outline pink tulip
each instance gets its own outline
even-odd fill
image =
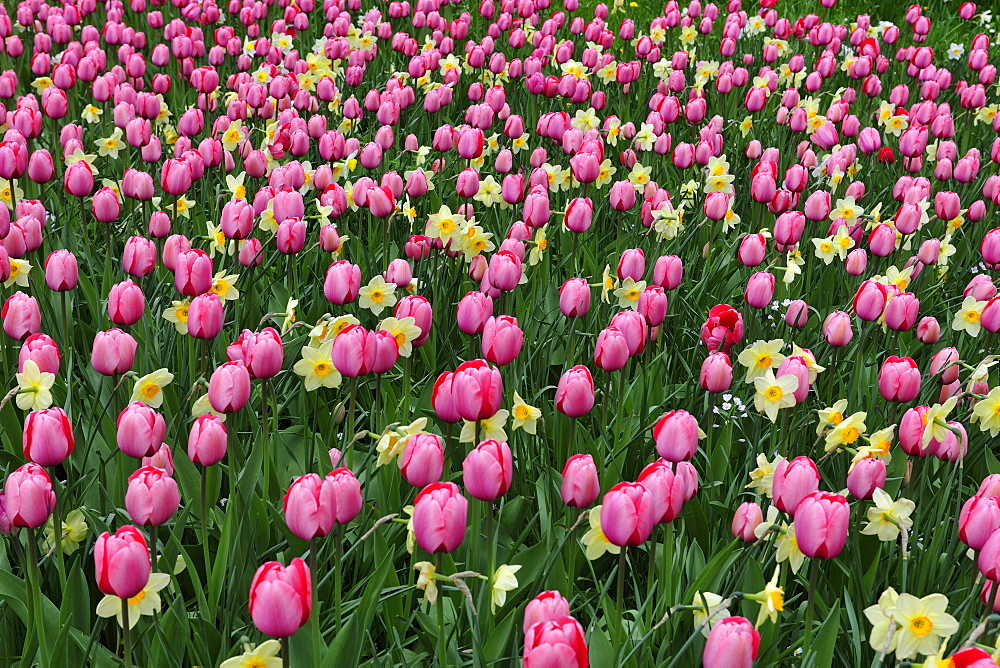
[[[491,317],[487,319],[484,325],[482,335],[482,351],[486,360],[500,366],[504,366],[512,362],[520,352],[524,339],[524,334],[518,326],[517,319],[511,316],[504,315],[495,318]]]
[[[569,615],[569,602],[557,590],[541,592],[527,603],[524,612],[524,617],[522,628],[525,633],[533,626],[540,622],[553,621]]]
[[[54,339],[46,334],[38,333],[30,336],[24,341],[18,355],[18,372],[22,372],[26,361],[31,360],[35,362],[41,372],[58,374],[60,366],[60,355],[59,348]]]
[[[733,536],[744,542],[751,543],[758,541],[755,532],[756,527],[762,523],[763,517],[759,504],[752,502],[744,502],[738,507],[733,519],[731,527],[731,531]]]
[[[829,345],[836,347],[842,347],[847,345],[853,338],[853,331],[850,317],[847,313],[840,311],[834,311],[828,315],[823,324],[823,334],[826,341]]]
[[[562,314],[567,317],[581,318],[590,310],[591,288],[584,278],[570,278],[559,289],[559,303]]]
[[[850,519],[850,508],[845,498],[838,494],[816,491],[805,496],[796,507],[794,514],[797,541],[802,552],[808,557],[831,559],[837,556],[843,548],[846,541]]]
[[[680,513],[684,503],[687,499],[686,495],[688,490],[687,479],[678,471],[676,473],[671,463],[663,459],[658,459],[644,468],[637,479],[648,491],[653,504],[653,517],[655,523],[665,523],[672,522]]]
[[[135,526],[126,525],[119,528],[113,535],[106,531],[96,539],[94,549],[95,575],[98,587],[102,593],[124,599],[132,598],[141,592],[148,582],[151,571],[150,555],[145,538]]]
[[[107,376],[115,376],[123,374],[131,369],[134,361],[137,343],[132,336],[118,329],[112,329],[102,332],[98,332],[94,339],[92,351],[91,364],[98,373]]]
[[[425,487],[417,496],[414,502],[413,523],[416,542],[423,550],[430,553],[451,552],[461,544],[465,534],[468,502],[454,483],[448,482],[436,482]]]
[[[700,430],[697,420],[689,412],[682,410],[671,410],[664,414],[657,422],[653,429],[653,436],[659,456],[668,461],[677,462],[691,459],[697,450]]]
[[[817,491],[820,478],[817,467],[811,459],[805,456],[799,456],[790,461],[782,458],[775,468],[772,486],[772,496],[776,507],[787,514],[793,514],[800,501],[810,493]]]
[[[639,545],[648,539],[658,518],[654,516],[656,505],[649,490],[641,483],[622,482],[611,488],[604,496],[601,508],[601,527],[610,543],[620,546]]]
[[[407,439],[405,447],[399,461],[400,472],[403,478],[410,484],[421,488],[440,480],[443,471],[444,445],[442,439],[438,435],[429,433],[418,433]]]
[[[287,567],[276,561],[266,562],[256,572],[250,586],[249,601],[249,611],[255,626],[266,635],[283,638],[293,635],[296,631],[308,621],[311,612],[313,593],[312,577],[308,567],[302,559],[294,558]]]
[[[500,408],[503,390],[502,378],[498,369],[492,367],[484,360],[474,360],[461,364],[456,370],[452,378],[452,390],[457,412],[463,419],[471,421],[483,420],[492,417]]]
[[[125,497],[126,508],[133,522],[137,524],[158,526],[166,522],[176,511],[179,505],[180,499],[177,483],[165,470],[151,466],[144,466],[133,473],[128,479],[128,487]]]
[[[578,365],[563,373],[557,386],[555,399],[557,411],[574,418],[581,417],[591,410],[595,402],[593,378],[588,368],[582,365]]]
[[[561,488],[561,495],[564,503],[572,507],[581,508],[589,506],[599,496],[600,486],[596,466],[591,455],[583,454],[578,454],[570,457],[567,461],[562,472],[563,480]]]
[[[702,365],[699,380],[702,388],[713,393],[721,393],[726,391],[730,388],[733,378],[732,365],[728,355],[722,352],[713,352],[708,355]]]
[[[728,617],[714,623],[708,636],[703,654],[703,668],[751,668],[757,657],[760,639],[759,633],[748,620],[742,617]]]
[[[890,356],[883,364],[879,376],[879,388],[883,398],[887,401],[894,401],[904,403],[910,402],[918,396],[921,382],[921,375],[916,364],[911,358],[905,357]]]
[[[978,551],[982,549],[991,535],[1000,529],[1000,498],[993,496],[973,496],[966,501],[961,510],[958,520],[958,535],[960,540],[974,550]]]
[[[74,438],[69,420],[62,408],[54,407],[31,412],[26,416],[22,436],[22,447],[25,458],[42,466],[50,467],[60,465],[74,450]]]
[[[848,473],[846,484],[851,495],[857,499],[863,500],[871,499],[876,488],[884,488],[887,473],[885,461],[881,459],[865,458],[855,463]]]
[[[180,253],[177,257],[175,269],[175,287],[183,295],[193,297],[208,292],[212,285],[213,262],[206,252],[200,249],[191,249]],[[164,254],[164,263],[167,263],[165,249]]]
[[[188,332],[193,338],[207,340],[214,339],[221,331],[224,317],[223,310],[223,302],[217,294],[210,292],[195,296],[190,304],[188,312]]]
[[[0,310],[0,316],[3,320],[3,329],[8,336],[16,340],[23,340],[39,331],[41,324],[41,316],[37,300],[20,291],[9,296]]]
[[[499,441],[490,439],[482,442],[468,453],[463,463],[463,482],[468,493],[475,498],[485,501],[493,501],[507,493],[512,481],[513,470],[512,455],[508,444],[504,441]]]
[[[120,413],[116,421],[117,429],[117,445],[122,452],[131,457],[138,458],[151,455],[162,445],[166,432],[166,425],[163,416],[139,401],[133,401]]]
[[[208,392],[209,401],[213,409],[220,413],[233,413],[238,411],[249,401],[250,391],[250,380],[249,373],[243,361],[225,362],[215,370],[210,378]]]
[[[553,666],[572,668],[586,668],[590,665],[588,652],[583,627],[573,618],[567,615],[555,619],[537,622],[527,629],[524,642],[523,663],[524,668],[547,668]]]
[[[284,511],[287,523],[292,533],[304,540],[308,540],[329,534],[335,524],[345,524],[354,519],[361,510],[362,502],[360,484],[348,469],[337,469],[321,479],[319,475],[312,473],[304,475],[295,480],[289,488],[284,498]]]
[[[204,466],[210,466],[222,460],[226,455],[228,438],[225,424],[219,416],[210,413],[198,417],[192,425],[188,440],[188,455],[193,463]]]
[[[5,485],[4,512],[12,527],[38,528],[44,525],[55,507],[56,498],[51,485],[51,480],[43,467],[37,463],[29,462],[16,469],[8,477]]]
[[[45,273],[46,283],[51,290],[59,292],[73,290],[78,284],[78,264],[74,255],[66,250],[60,249],[52,252],[45,260]]]

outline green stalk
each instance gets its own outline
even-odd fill
[[[338,524],[336,529],[335,546],[335,601],[336,631],[338,635],[342,627],[342,600],[343,578],[343,565],[344,553],[343,546],[344,530],[343,525]]]
[[[129,622],[129,606],[128,599],[122,597],[121,601],[122,609],[123,635],[124,658],[125,668],[131,668],[132,664],[131,632]]]
[[[208,542],[208,522],[207,499],[207,467],[202,470],[200,494],[201,500],[201,518],[202,540],[203,555],[206,577],[207,578],[211,576],[210,558]]]
[[[34,528],[27,526],[28,557],[31,583],[28,589],[33,589],[35,594],[33,598],[35,629],[37,635],[42,666],[45,668],[49,665],[48,646],[46,639],[42,611],[41,599],[42,599],[40,570],[38,564],[38,557],[36,537]]]
[[[310,616],[310,620],[313,632],[313,659],[317,666],[321,661],[321,640],[319,624],[319,609],[320,601],[318,589],[319,589],[319,582],[317,562],[318,539],[314,537],[310,542],[309,553],[309,566],[313,584],[312,599],[312,608]]]
[[[811,650],[812,634],[812,629],[815,610],[816,585],[818,574],[818,562],[814,558],[810,568],[808,601],[805,620],[805,637],[803,647],[803,660],[806,660]]]
[[[439,595],[436,605],[437,611],[438,636],[437,640],[438,668],[445,668],[447,665],[447,658],[444,615],[443,604],[444,606],[443,596]],[[436,572],[441,572],[442,568],[442,553],[436,554]]]

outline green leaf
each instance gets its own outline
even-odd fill
[[[615,650],[604,631],[595,627],[591,633],[588,643],[590,661],[592,666],[610,666],[614,665]]]
[[[832,668],[836,642],[839,634],[840,618],[840,601],[836,600],[834,604],[816,636],[814,647],[816,653],[815,668]]]

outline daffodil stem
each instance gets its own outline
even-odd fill
[[[32,604],[34,612],[35,631],[38,637],[39,649],[43,668],[49,666],[48,645],[46,640],[42,610],[41,599],[42,599],[40,570],[38,566],[38,555],[36,537],[34,528],[27,527],[28,562],[31,580],[29,587],[34,593]]]
[[[445,668],[447,664],[446,637],[445,632],[444,607],[444,596],[439,595],[438,599],[435,604],[437,609],[438,636],[437,640],[438,668]],[[440,573],[442,570],[442,553],[436,554],[436,572]]]
[[[129,604],[127,598],[121,598],[122,610],[123,638],[123,649],[125,668],[131,668],[132,664],[132,654],[129,618]]]
[[[808,600],[805,619],[805,637],[803,645],[803,660],[806,661],[811,649],[812,635],[812,629],[815,610],[816,587],[818,575],[818,561],[813,558],[810,568],[808,596]]]

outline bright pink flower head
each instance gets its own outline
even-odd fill
[[[466,294],[459,302],[457,307],[456,316],[459,329],[464,333],[470,335],[481,334],[486,322],[493,314],[493,299],[482,292],[474,291]]]
[[[58,346],[53,338],[43,333],[38,333],[30,336],[23,343],[18,355],[18,371],[23,373],[23,368],[26,361],[31,360],[36,363],[40,371],[49,373],[58,374],[60,366],[60,354]]]
[[[828,344],[835,347],[842,347],[847,345],[854,337],[850,315],[842,311],[833,311],[828,315],[823,324],[822,330],[825,339]]]
[[[850,519],[850,508],[845,498],[838,494],[816,491],[804,497],[794,510],[794,517],[797,541],[801,550],[806,556],[832,559],[840,553],[846,541]]]
[[[749,277],[744,294],[744,299],[751,308],[761,309],[765,308],[770,304],[774,294],[775,283],[775,279],[774,275],[768,272],[756,272]]]
[[[658,459],[645,467],[640,474],[637,481],[643,485],[649,492],[653,503],[653,517],[655,523],[665,523],[672,522],[680,513],[684,503],[687,499],[688,481],[679,471],[675,471],[671,463],[663,459]]]
[[[403,478],[410,484],[421,488],[439,480],[443,472],[444,445],[441,437],[435,434],[422,432],[408,438],[399,462],[400,471]]]
[[[565,464],[562,475],[561,495],[564,503],[577,508],[583,508],[590,505],[598,497],[600,490],[600,486],[597,469],[592,456],[587,454],[578,454],[570,457]]]
[[[23,340],[39,331],[41,323],[41,315],[37,300],[19,290],[7,298],[0,312],[0,316],[3,320],[3,329],[8,336],[16,340]]]
[[[960,367],[960,357],[956,348],[952,347],[945,347],[934,354],[931,359],[931,363],[929,369],[929,375],[943,385],[948,385],[955,382],[958,378]]]
[[[502,496],[509,490],[513,473],[512,455],[507,442],[490,439],[482,442],[469,452],[463,463],[463,483],[469,494],[475,498],[485,501],[493,501]]]
[[[25,420],[22,437],[22,447],[25,458],[42,466],[56,466],[62,463],[73,451],[75,443],[70,421],[63,409],[58,407],[29,412]]]
[[[59,292],[72,290],[77,286],[79,274],[76,257],[70,252],[64,249],[53,251],[45,260],[45,276],[47,285],[51,290]]]
[[[162,445],[166,432],[166,425],[163,416],[148,406],[138,401],[133,401],[120,413],[117,419],[117,445],[122,452],[131,457],[138,458],[151,455]]]
[[[656,504],[650,491],[641,483],[622,482],[611,488],[604,496],[601,508],[601,527],[607,538],[611,543],[619,546],[638,545],[648,539],[657,520],[655,516]]]
[[[703,654],[703,668],[752,668],[754,661],[757,657],[760,639],[759,633],[748,620],[742,617],[728,617],[717,622],[710,631]]]
[[[683,262],[678,256],[672,255],[667,256],[660,256],[654,264],[653,275],[653,283],[662,287],[667,290],[673,290],[678,287],[683,277]]]
[[[790,461],[784,458],[775,466],[772,488],[772,496],[778,510],[790,514],[794,513],[796,508],[801,500],[810,493],[817,491],[820,478],[816,465],[809,457],[799,456]]]
[[[416,541],[421,548],[430,553],[451,552],[461,544],[466,530],[468,503],[456,484],[449,482],[436,482],[424,488],[417,496],[414,502],[413,522]]]
[[[707,391],[714,393],[721,393],[727,391],[731,385],[733,377],[732,365],[728,354],[721,352],[712,352],[707,356],[702,365],[699,378],[701,387]]]
[[[732,346],[740,342],[744,334],[744,326],[743,319],[740,313],[727,304],[719,304],[710,309],[708,318],[701,328],[701,340],[710,352],[720,351],[728,353]]]
[[[688,460],[692,458],[697,450],[699,438],[701,432],[696,418],[685,410],[671,410],[664,414],[657,422],[653,429],[653,435],[658,453],[663,459],[673,462]]]
[[[233,413],[238,411],[249,401],[250,391],[250,376],[245,364],[241,361],[224,363],[215,370],[210,378],[208,392],[209,401],[213,409],[220,413]]]
[[[1000,530],[993,532],[986,541],[979,554],[977,563],[980,571],[983,576],[995,582],[1000,581]],[[9,503],[9,491],[8,493],[8,505]]]
[[[914,360],[908,357],[889,356],[883,364],[880,372],[878,384],[882,397],[887,401],[905,403],[915,400],[919,393],[921,380],[921,374]]]
[[[596,365],[605,371],[616,371],[622,369],[626,364],[629,358],[629,352],[628,341],[624,333],[616,327],[611,326],[601,331],[595,341],[594,360]]]
[[[737,509],[734,515],[731,527],[732,536],[744,542],[753,543],[758,540],[755,533],[755,528],[763,522],[763,516],[760,506],[755,502],[744,502]]]
[[[126,508],[133,522],[137,524],[158,526],[166,522],[176,511],[179,505],[180,499],[177,483],[165,470],[151,466],[144,466],[133,473],[128,480],[128,487],[125,497]]]
[[[567,317],[579,318],[584,316],[590,308],[591,288],[584,278],[570,278],[559,289],[559,303],[562,314]]]
[[[192,425],[188,440],[188,455],[192,462],[204,466],[210,466],[222,460],[226,456],[228,438],[225,424],[219,416],[210,413],[198,417]]]
[[[137,343],[131,335],[118,329],[112,329],[95,334],[92,351],[91,364],[98,373],[107,376],[114,376],[123,374],[131,369],[134,361]]]
[[[175,268],[175,287],[183,295],[192,297],[208,292],[212,285],[213,262],[207,253],[200,249],[191,249],[180,253],[177,257]]]
[[[39,528],[45,524],[55,506],[56,498],[51,486],[51,480],[43,467],[36,463],[30,462],[23,465],[10,474],[5,485],[5,515],[13,527]]]
[[[479,359],[465,362],[455,370],[452,380],[452,390],[457,412],[463,419],[471,421],[483,420],[492,417],[499,410],[502,401],[503,385],[502,378],[498,369],[489,365],[488,361]]]
[[[302,559],[294,558],[287,567],[276,561],[267,562],[258,569],[251,583],[249,595],[249,611],[256,628],[266,635],[281,638],[291,636],[308,621],[311,612],[312,598],[312,577],[308,567]]]
[[[557,386],[555,400],[557,410],[570,417],[577,418],[583,416],[592,409],[595,401],[593,378],[588,368],[582,365],[578,365],[563,373]]]
[[[569,668],[587,668],[590,664],[584,629],[575,619],[567,615],[556,619],[537,622],[527,629],[524,642],[523,663],[524,668],[548,668],[554,666]]]
[[[486,360],[500,366],[504,366],[512,362],[517,357],[524,341],[524,335],[518,324],[517,319],[511,316],[503,315],[498,317],[490,317],[484,324],[482,335],[482,351]]]
[[[527,604],[525,608],[522,628],[525,633],[533,626],[539,622],[552,621],[569,615],[569,603],[560,592],[552,590],[540,593]]]
[[[212,292],[207,292],[193,298],[189,306],[187,323],[188,327],[188,333],[194,338],[206,340],[214,339],[221,331],[224,317],[222,300],[218,295]]]
[[[853,300],[853,310],[863,320],[871,322],[877,320],[882,314],[885,309],[887,298],[887,291],[885,285],[873,280],[866,280],[860,286]]]
[[[884,488],[886,477],[886,465],[884,460],[873,458],[865,458],[854,464],[847,476],[846,486],[851,495],[857,499],[871,499],[876,488]]]
[[[332,351],[332,360],[337,370],[345,376],[351,378],[362,376],[372,372],[376,361],[377,346],[374,332],[370,332],[359,325],[348,325],[334,340]]]
[[[958,536],[960,540],[974,550],[980,551],[993,533],[1000,529],[1000,498],[993,496],[973,496],[966,501],[961,510],[958,521]]]
[[[363,503],[359,482],[350,470],[342,468],[334,471],[323,478],[316,474],[307,474],[296,479],[289,488],[284,498],[284,512],[289,529],[298,537],[307,540],[326,535],[330,532],[335,524],[346,524],[355,518],[360,511]]]
[[[106,531],[96,540],[94,549],[95,575],[99,590],[105,594],[127,599],[137,595],[143,590],[148,582],[151,570],[150,555],[145,539],[140,530],[133,526],[127,525],[118,529],[113,535]]]

